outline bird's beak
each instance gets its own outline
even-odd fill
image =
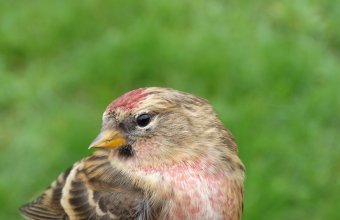
[[[105,130],[101,131],[101,132],[90,145],[89,148],[115,148],[120,147],[127,144],[127,142],[125,136],[119,130],[111,129],[109,130]]]

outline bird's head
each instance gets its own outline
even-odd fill
[[[237,154],[236,144],[229,132],[225,129],[212,108],[206,100],[197,97],[189,94],[170,89],[164,88],[151,87],[138,89],[127,93],[110,103],[103,115],[103,123],[101,131],[97,138],[91,143],[90,147],[101,148],[108,148],[113,150],[114,154],[123,159],[132,159],[143,160],[149,163],[156,161],[162,160],[162,163],[178,161],[200,156],[209,153],[212,154]]]

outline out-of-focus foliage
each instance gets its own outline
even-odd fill
[[[36,196],[62,171],[79,159],[91,153],[87,147],[100,129],[102,112],[110,101],[125,92],[138,87],[155,86],[165,86],[193,93],[210,100],[226,125],[231,130],[238,141],[240,155],[247,168],[244,219],[340,219],[340,147],[340,18],[340,5],[337,0],[317,1],[217,1],[188,0],[104,1],[87,0],[79,1],[41,1],[0,1],[0,8],[0,183],[0,219],[19,219],[17,207]]]

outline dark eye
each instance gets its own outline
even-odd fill
[[[144,113],[140,115],[136,118],[137,125],[141,127],[145,127],[146,126],[150,123],[151,119],[151,116],[149,114],[145,113]]]

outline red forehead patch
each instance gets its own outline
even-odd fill
[[[116,108],[132,109],[136,107],[139,102],[145,98],[148,94],[143,88],[141,88],[129,92],[121,96],[115,100],[111,102],[107,108],[107,110],[112,110]]]

